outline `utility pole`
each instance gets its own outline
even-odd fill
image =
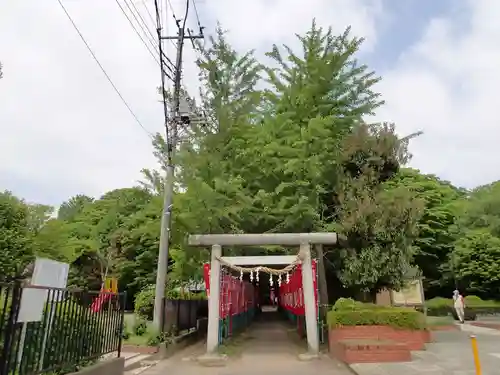
[[[184,18],[182,23],[178,20],[176,21],[178,30],[177,36],[161,36],[161,24],[156,1],[155,6],[157,9],[157,29],[158,35],[162,74],[162,91],[165,114],[165,121],[167,136],[167,159],[166,176],[164,188],[164,197],[160,237],[159,251],[157,269],[157,274],[153,320],[153,326],[159,332],[163,332],[164,315],[165,314],[163,301],[165,296],[165,290],[167,279],[171,225],[171,219],[173,203],[175,170],[174,161],[174,155],[177,147],[178,137],[178,128],[181,124],[180,102],[180,96],[182,72],[182,63],[184,42],[187,38],[192,41],[204,38],[202,26],[200,28],[199,35],[186,35],[186,22],[188,14],[190,0],[186,0],[186,9]],[[168,117],[166,108],[165,81],[165,73],[163,69],[163,61],[162,40],[177,40],[177,52],[175,64],[173,101],[172,116]],[[170,123],[170,130],[168,125]]]

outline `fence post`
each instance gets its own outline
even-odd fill
[[[127,294],[125,290],[123,293],[123,307],[121,306],[121,302],[119,298],[119,302],[118,305],[120,316],[119,337],[118,345],[117,356],[118,357],[122,356],[121,355],[122,342],[123,338],[124,320],[125,307],[127,299]]]

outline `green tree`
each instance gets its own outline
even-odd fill
[[[479,187],[471,191],[458,208],[458,214],[460,217],[460,227],[470,229],[486,229],[492,233],[495,237],[500,237],[500,181]]]
[[[342,239],[341,243],[342,249],[331,252],[329,256],[337,267],[337,275],[344,285],[353,289],[368,291],[374,296],[381,288],[398,288],[403,286],[411,267],[415,250],[413,243],[418,233],[417,226],[422,210],[422,202],[405,186],[389,187],[391,179],[397,174],[400,166],[408,161],[407,142],[399,140],[392,125],[359,125],[343,142],[343,152],[340,161],[343,171],[336,193],[337,211],[335,218],[327,227],[338,232]]]
[[[72,225],[62,220],[56,219],[48,219],[39,230],[33,240],[33,246],[38,256],[56,260],[69,263],[74,261],[76,256],[80,253],[80,249],[75,242],[75,238],[72,237],[71,231]]]
[[[79,249],[80,253],[75,253],[75,258],[83,257],[84,269],[94,269],[92,280],[103,279],[107,276],[112,276],[118,271],[122,248],[122,238],[124,234],[122,227],[129,217],[142,209],[151,199],[150,193],[141,188],[125,188],[111,191],[103,195],[100,199],[84,204],[79,214],[74,219],[71,227],[72,237],[78,240]],[[82,277],[75,277],[82,281]]]
[[[458,218],[457,230],[458,234],[454,252],[450,255],[449,270],[453,274],[460,289],[470,293],[476,293],[486,298],[500,298],[496,279],[494,275],[495,269],[498,265],[496,261],[496,249],[500,236],[500,182],[497,181],[474,189],[466,194],[455,206],[455,213]]]
[[[53,212],[53,207],[47,205],[39,204],[27,204],[28,212],[28,223],[29,229],[32,234],[36,235],[42,228],[50,218]]]
[[[487,230],[479,229],[470,231],[457,241],[454,256],[454,266],[457,278],[461,286],[470,293],[474,293],[484,298],[500,298],[500,239]]]
[[[414,262],[423,273],[427,299],[442,295],[447,295],[454,286],[453,275],[449,266],[449,259],[454,247],[454,243],[458,235],[456,225],[456,207],[459,200],[465,196],[465,192],[455,187],[450,183],[442,180],[435,176],[421,174],[417,169],[403,168],[388,185],[406,187],[424,202],[424,210],[418,224],[418,235],[414,243],[416,252]]]
[[[278,68],[266,70],[273,88],[265,95],[271,116],[266,117],[256,136],[253,164],[261,175],[253,180],[269,223],[273,222],[272,231],[307,231],[327,229],[336,231],[344,237],[344,251],[327,249],[328,264],[334,264],[329,273],[337,276],[345,286],[374,291],[385,286],[400,287],[412,260],[413,251],[412,242],[416,234],[416,222],[421,212],[421,204],[407,189],[396,189],[386,193],[382,184],[391,179],[408,160],[407,141],[398,139],[392,125],[363,123],[362,118],[373,113],[383,102],[373,87],[379,80],[375,73],[357,61],[356,54],[363,40],[350,35],[350,29],[335,37],[330,28],[325,31],[313,22],[311,30],[299,39],[302,45],[303,55],[299,56],[286,46],[284,55],[275,45],[269,56],[277,62]]]
[[[10,280],[18,275],[33,258],[33,251],[30,232],[28,224],[29,216],[29,211],[27,205],[21,200],[17,198],[7,191],[0,194],[0,281]]]
[[[260,104],[260,92],[256,87],[260,77],[261,66],[254,57],[252,51],[240,55],[229,45],[222,29],[218,27],[215,37],[210,38],[198,61],[201,72],[202,94],[201,110],[205,113],[206,120],[193,135],[193,141],[184,145],[181,150],[178,161],[181,168],[179,175],[179,183],[186,190],[181,199],[182,209],[178,220],[188,232],[241,232],[240,224],[242,220],[254,220],[243,212],[253,205],[252,195],[246,193],[244,176],[245,168],[251,168],[251,160],[247,154],[251,146],[246,144],[249,133],[253,132],[251,125]],[[259,176],[253,173],[252,178]]]
[[[77,195],[62,203],[58,211],[58,219],[62,220],[71,221],[77,216],[81,213],[85,206],[93,202],[93,198],[83,195]]]

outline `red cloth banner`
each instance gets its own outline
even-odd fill
[[[286,278],[282,283],[280,287],[280,305],[285,309],[293,314],[302,316],[305,315],[304,294],[302,284],[302,270],[301,265],[298,265],[290,275],[289,283],[286,283]],[[318,293],[317,288],[317,261],[313,259],[312,264],[314,297],[316,308],[316,315],[318,306],[317,305],[318,298],[317,297]]]
[[[247,311],[255,305],[256,298],[255,297],[254,286],[250,283],[246,281],[241,281],[235,276],[225,274],[222,276],[219,300],[219,313],[221,319],[231,316],[237,315]],[[210,264],[206,262],[203,266],[203,271],[206,289],[208,298],[210,298]]]
[[[203,273],[205,284],[207,298],[210,297],[210,265],[209,263],[205,263],[203,266]]]

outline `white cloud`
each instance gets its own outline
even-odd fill
[[[0,60],[4,65],[4,77],[0,82],[0,188],[23,192],[28,200],[39,201],[49,196],[52,204],[65,200],[69,194],[84,193],[98,195],[109,189],[128,186],[138,179],[140,168],[155,165],[147,135],[134,120],[92,59],[56,0],[39,1],[35,0],[18,1],[0,0]],[[310,25],[312,17],[316,16],[320,24],[332,24],[338,31],[351,24],[357,33],[368,37],[367,48],[372,48],[376,43],[377,20],[381,15],[380,0],[312,0],[305,5],[297,0],[252,1],[234,0],[197,0],[201,20],[210,32],[218,19],[231,33],[231,40],[238,49],[269,48],[270,43],[289,43],[297,32],[305,31]],[[63,0],[64,4],[110,76],[146,128],[152,132],[163,131],[162,109],[157,101],[156,88],[159,84],[159,69],[138,38],[113,0]],[[187,47],[185,58],[185,84],[190,90],[197,86],[197,76],[192,63],[194,54]],[[177,16],[181,18],[183,1],[172,0]],[[133,0],[146,21],[150,20],[140,0]],[[173,50],[170,45],[167,53],[173,58]],[[170,23],[169,32],[175,30]],[[153,0],[146,0],[150,7]]]
[[[56,1],[33,1],[14,2],[0,0],[0,30],[1,60],[4,66],[4,77],[0,82],[0,121],[2,132],[0,140],[0,188],[19,189],[13,182],[14,175],[25,181],[29,181],[31,194],[27,199],[34,200],[43,195],[38,189],[50,189],[54,192],[64,186],[74,194],[82,192],[96,196],[109,189],[132,184],[139,178],[139,169],[153,163],[148,135],[136,123],[93,60]],[[157,66],[141,44],[114,2],[90,1],[66,1],[65,5],[107,71],[146,128],[152,132],[161,131],[163,122],[156,91],[159,74]],[[61,201],[68,197],[51,194]]]
[[[396,122],[399,132],[403,134],[422,129],[425,134],[412,142],[411,150],[414,156],[412,165],[429,173],[434,173],[461,186],[471,187],[500,179],[500,171],[497,164],[500,159],[500,130],[497,113],[499,102],[497,88],[500,84],[500,50],[496,42],[500,37],[500,24],[494,20],[500,18],[500,3],[487,0],[472,0],[458,4],[456,9],[451,9],[447,17],[431,20],[424,31],[421,39],[402,54],[392,70],[384,73],[384,79],[380,87],[388,104],[379,112],[379,118]]]

